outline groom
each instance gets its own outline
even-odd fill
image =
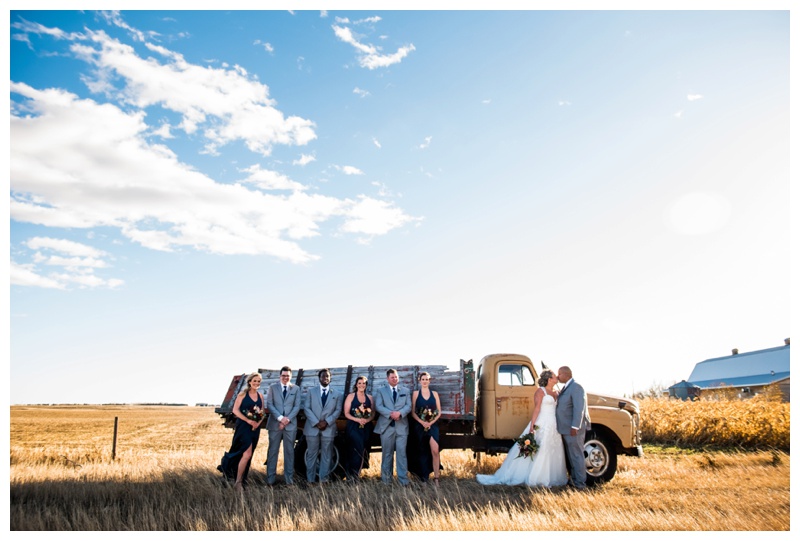
[[[567,366],[562,366],[558,371],[558,381],[564,385],[559,395],[556,407],[556,420],[558,432],[562,435],[570,468],[571,484],[574,488],[582,490],[587,488],[586,481],[586,468],[584,452],[584,444],[586,431],[591,428],[586,394],[582,386],[573,380],[571,369]]]

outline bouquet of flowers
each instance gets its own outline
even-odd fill
[[[530,432],[521,436],[514,441],[519,447],[519,454],[517,458],[521,457],[534,459],[533,458],[539,448],[539,447],[534,438],[534,432]],[[538,426],[534,425],[533,430],[534,431],[539,428]]]
[[[361,419],[369,419],[372,413],[372,409],[368,407],[367,408],[364,404],[360,404],[357,408],[351,408],[351,414],[355,417]],[[359,424],[359,428],[364,428],[364,424]]]
[[[438,410],[423,407],[418,410],[417,414],[419,418],[426,422],[433,420],[439,414]],[[423,430],[427,431],[430,429],[427,427]]]
[[[257,430],[260,426],[261,422],[266,418],[267,412],[263,409],[255,405],[250,409],[243,409],[242,412],[248,419],[254,420],[258,422],[258,425],[251,430]]]

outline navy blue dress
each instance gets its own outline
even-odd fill
[[[431,473],[433,473],[433,464],[430,446],[430,442],[431,438],[439,443],[439,429],[438,422],[431,426],[427,432],[424,427],[412,417],[412,427],[413,437],[409,443],[413,446],[409,451],[408,456],[408,461],[409,471],[414,474],[422,480],[426,481]],[[420,390],[413,408],[419,417],[419,410],[423,408],[428,408],[433,411],[436,410],[436,401],[432,391],[428,399],[424,399]]]
[[[252,426],[237,417],[233,439],[230,450],[222,457],[221,464],[216,468],[231,482],[235,482],[240,461],[245,451],[252,445],[252,451],[250,459],[243,473],[242,484],[246,484],[251,461],[258,443],[261,429],[253,430]],[[242,401],[240,407],[244,411],[251,410],[255,405],[263,410],[263,404],[260,393],[255,402],[247,393]]]
[[[346,425],[345,433],[347,442],[346,458],[345,463],[345,474],[348,480],[358,479],[361,469],[368,466],[369,460],[368,444],[373,431],[374,426],[372,422],[367,423],[362,428],[360,424],[352,420],[348,419]],[[355,411],[361,404],[356,393],[354,394],[350,409],[350,414],[355,416]],[[364,402],[365,407],[372,408],[372,403],[367,395]]]

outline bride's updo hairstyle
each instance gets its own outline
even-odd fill
[[[537,383],[541,387],[546,387],[547,384],[550,378],[555,376],[555,373],[551,370],[547,369],[541,373]]]

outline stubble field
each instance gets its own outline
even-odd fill
[[[790,531],[790,495],[788,437],[788,405],[774,404],[765,416],[779,419],[772,432],[785,433],[786,447],[754,445],[720,451],[686,441],[675,447],[654,428],[643,458],[620,457],[618,474],[611,482],[586,492],[522,487],[483,487],[475,481],[475,473],[492,473],[504,458],[483,456],[478,463],[470,451],[442,450],[443,474],[439,489],[416,482],[408,489],[380,484],[380,455],[373,454],[363,482],[307,487],[265,486],[263,480],[267,444],[264,436],[255,453],[250,488],[240,497],[222,479],[215,467],[230,444],[232,431],[223,427],[211,408],[127,406],[12,406],[10,412],[10,527],[12,531],[234,531],[247,530],[270,531],[487,531],[537,530],[542,531]],[[120,419],[115,458],[111,458],[114,418]],[[666,419],[663,433],[668,434],[674,421]],[[651,409],[664,413],[664,404],[650,404]],[[642,401],[643,419],[647,419],[648,400]]]

